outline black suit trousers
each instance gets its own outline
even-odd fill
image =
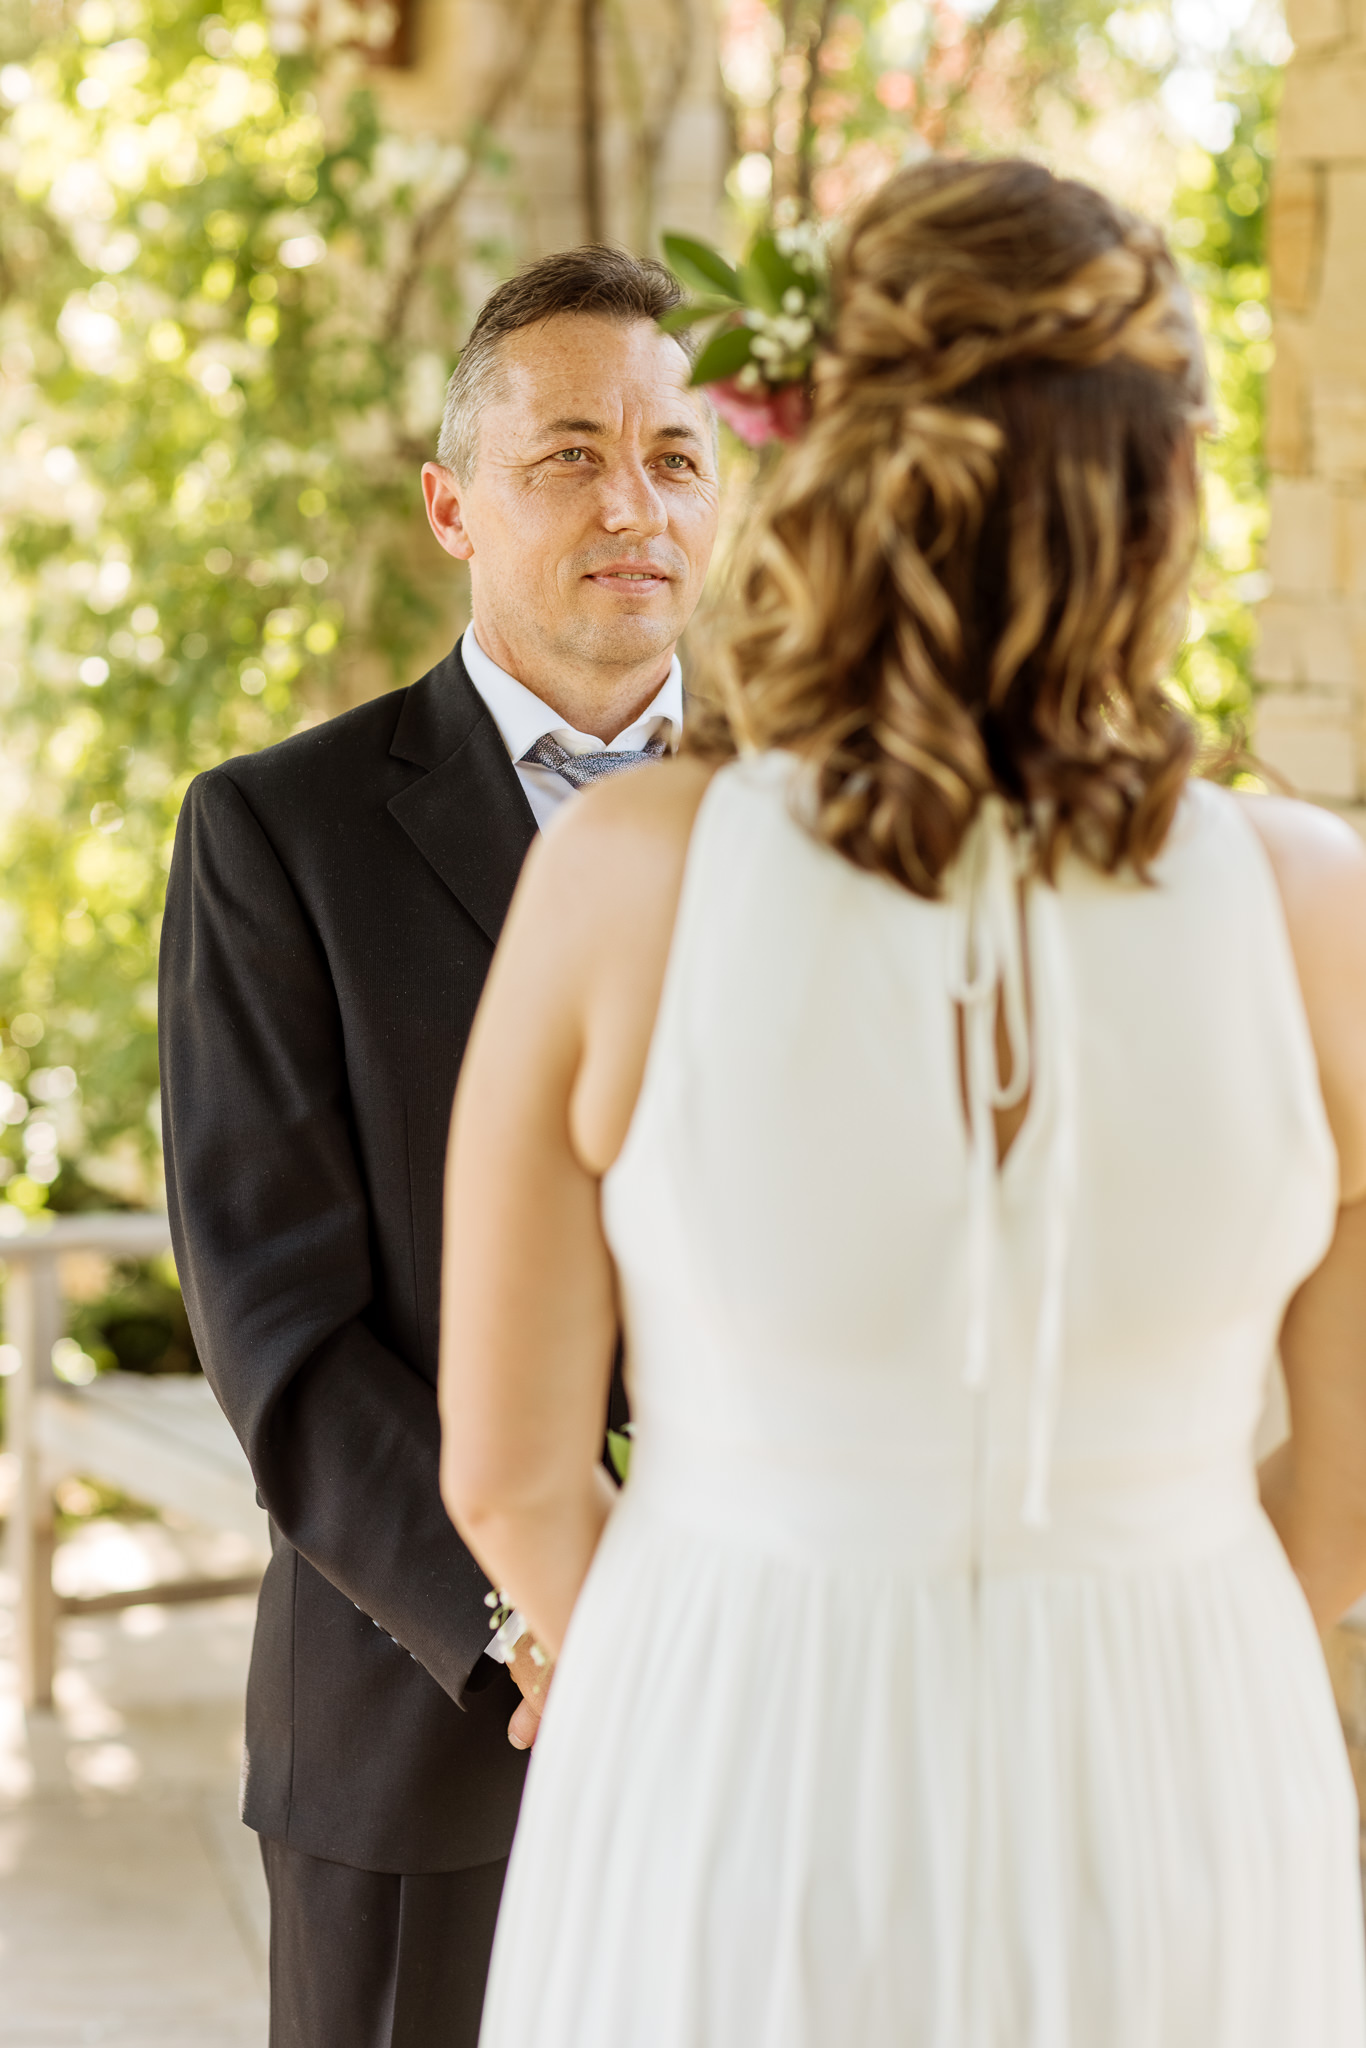
[[[270,1984],[270,2048],[477,2048],[485,1982],[507,1859],[455,1871],[414,1874],[379,1873],[325,1861],[263,1836],[260,1841],[271,1899]]]

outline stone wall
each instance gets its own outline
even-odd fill
[[[1270,260],[1276,355],[1269,388],[1268,451],[1273,480],[1268,567],[1273,588],[1262,608],[1258,674],[1263,686],[1255,738],[1260,754],[1301,792],[1366,821],[1366,0],[1287,0],[1288,25],[1296,47],[1286,78],[1271,203]]]
[[[591,239],[604,239],[656,254],[661,226],[714,236],[727,157],[712,0],[633,0],[629,7],[570,0],[531,1],[541,23],[513,89],[499,111],[495,132],[507,169],[477,177],[461,210],[466,248],[485,242],[498,245],[486,282],[515,261]],[[371,76],[387,122],[400,132],[463,139],[513,46],[520,9],[503,0],[412,0],[411,65]],[[592,128],[596,181],[587,168],[586,128]]]

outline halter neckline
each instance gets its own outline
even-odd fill
[[[1062,1360],[1065,1306],[1076,1182],[1076,1019],[1061,912],[1054,890],[1038,879],[1034,833],[1027,819],[994,794],[982,802],[950,874],[946,895],[955,924],[948,995],[962,1010],[969,1153],[969,1298],[962,1377],[965,1387],[977,1392],[989,1385],[996,1320],[1000,1218],[1004,1176],[1017,1147],[1042,1127],[1048,1150],[1044,1173],[1044,1253],[1030,1384],[1023,1521],[1033,1527],[1048,1525],[1049,1488]],[[1030,1099],[1025,1122],[1003,1160],[997,1158],[995,1115]],[[1010,1062],[1008,1081],[1001,1080],[997,1043],[999,1012]]]

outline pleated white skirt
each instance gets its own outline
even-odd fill
[[[536,1746],[497,1937],[480,2048],[1362,2048],[1366,2035],[1356,1802],[1319,1645],[1284,1556],[1264,1521],[1214,1555],[1154,1570],[930,1577],[843,1562],[827,1569],[719,1540],[656,1511],[633,1485],[610,1523],[575,1615]]]

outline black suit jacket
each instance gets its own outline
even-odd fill
[[[499,734],[456,651],[417,683],[195,780],[182,807],[160,951],[163,1118],[172,1235],[192,1326],[207,1376],[246,1449],[276,1540],[262,1592],[248,1691],[244,1817],[253,1828],[317,1856],[376,1870],[416,1872],[467,1867],[507,1853],[527,1761],[505,1739],[517,1694],[507,1674],[487,1660],[487,1581],[450,1526],[439,1497],[436,1385],[443,1162],[454,1084],[495,941],[536,826]]]

